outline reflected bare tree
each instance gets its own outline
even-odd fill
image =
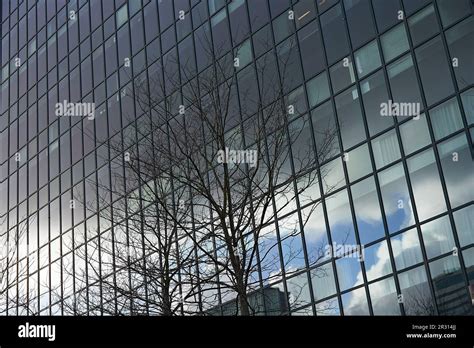
[[[34,315],[38,313],[38,293],[30,287],[28,287],[28,269],[37,261],[36,254],[30,250],[27,240],[28,226],[32,223],[34,219],[26,219],[13,228],[1,235],[0,236],[0,315],[10,314],[19,315]],[[7,226],[7,216],[0,219],[0,225]]]
[[[134,108],[136,117],[122,118],[123,134],[108,141],[112,171],[106,180],[89,183],[98,188],[97,201],[76,197],[87,209],[98,213],[101,221],[112,227],[111,232],[86,231],[92,236],[81,252],[75,252],[75,259],[85,261],[82,270],[72,269],[69,276],[83,279],[84,287],[64,305],[76,314],[96,309],[101,313],[116,314],[157,314],[162,315],[209,314],[219,304],[233,300],[236,305],[234,314],[251,315],[258,311],[252,304],[251,296],[265,285],[282,277],[286,264],[297,258],[303,259],[301,247],[291,247],[291,241],[304,238],[302,231],[310,215],[298,220],[297,197],[319,185],[319,181],[330,173],[320,167],[334,152],[337,129],[320,129],[317,156],[314,151],[313,138],[304,131],[311,128],[309,117],[302,117],[295,121],[298,111],[286,96],[292,77],[292,58],[297,48],[294,42],[259,59],[258,64],[245,66],[244,55],[237,50],[235,56],[219,56],[209,37],[203,37],[199,43],[199,52],[211,64],[197,75],[197,66],[173,50],[148,68],[148,75],[141,73],[121,94]],[[289,248],[282,253],[279,249],[282,242],[288,242]],[[311,202],[308,207],[311,212],[320,202]],[[325,186],[326,194],[334,188]]]

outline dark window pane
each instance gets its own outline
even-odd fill
[[[377,25],[379,32],[383,32],[386,29],[394,25],[399,22],[398,16],[398,12],[401,10],[399,0],[373,0],[373,5],[376,18]]]
[[[269,21],[269,15],[267,5],[267,1],[248,1],[249,12],[250,16],[250,23],[253,31],[255,31],[261,27]]]
[[[353,48],[357,48],[375,36],[375,32],[370,5],[370,1],[362,0],[344,0],[344,4],[349,30],[349,35],[350,35]]]
[[[325,146],[330,139],[329,147],[329,151],[328,157],[331,157],[335,155],[340,152],[338,138],[332,138],[327,136],[337,127],[336,120],[331,101],[328,101],[312,111],[312,118],[313,128],[315,135],[316,145],[317,151]],[[322,161],[325,159],[318,153],[318,158]]]
[[[401,102],[419,103],[421,106],[421,96],[419,87],[413,64],[412,56],[408,54],[388,66],[387,70],[388,70],[389,81],[394,101]]]
[[[412,39],[415,46],[433,36],[439,32],[439,27],[437,19],[435,14],[434,7],[430,5],[413,16],[409,18],[408,22]]]
[[[230,39],[228,23],[226,11],[225,8],[219,12],[213,17],[211,19],[211,24],[213,40],[214,48],[216,55],[220,56],[227,52],[230,48]]]
[[[458,256],[451,255],[442,259],[431,262],[429,265],[437,304],[440,315],[466,315],[472,313],[472,301],[466,290],[466,285],[460,265]],[[455,300],[449,300],[448,294],[457,294]]]
[[[349,56],[346,60],[342,60],[330,68],[330,72],[331,80],[334,92],[337,93],[348,86],[355,82],[355,74],[353,65]]]
[[[474,84],[474,71],[473,67],[474,57],[474,17],[472,16],[458,24],[446,32],[446,36],[449,47],[450,54],[453,61],[454,70],[458,83],[460,89],[468,86]]]
[[[438,6],[441,17],[442,22],[444,27],[446,27],[450,25],[459,19],[467,15],[472,11],[468,0],[458,0],[454,1],[450,0],[438,0]]]
[[[317,0],[318,6],[319,11],[320,13],[326,10],[333,5],[339,1],[337,0]]]
[[[336,102],[337,114],[344,148],[347,149],[357,144],[365,138],[364,125],[360,105],[359,95],[356,88],[352,88],[336,96]]]
[[[446,56],[440,37],[438,36],[421,47],[416,50],[416,57],[427,102],[428,106],[433,104],[454,92],[454,88],[450,73]]]
[[[333,8],[321,16],[321,20],[322,28],[326,50],[326,54],[328,59],[328,63],[331,64],[347,55],[349,51],[348,41],[345,28],[346,28],[345,22],[340,5]]]
[[[306,26],[298,32],[298,37],[300,45],[301,54],[303,62],[303,67],[306,79],[321,71],[325,67],[324,56],[324,52],[322,44],[320,32],[316,21],[314,21]]]
[[[387,102],[388,96],[387,88],[383,71],[379,71],[361,83],[362,97],[370,135],[376,134],[392,125],[393,125],[393,118],[384,116],[381,115],[381,104]]]
[[[314,0],[300,0],[294,7],[296,25],[297,29],[302,27],[308,23],[313,19],[314,19],[316,15],[316,11],[315,4]]]
[[[432,1],[433,0],[403,0],[403,3],[406,13],[409,15],[413,13],[417,10],[424,6]]]

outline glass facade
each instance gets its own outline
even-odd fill
[[[232,68],[223,77],[237,80],[234,102],[236,116],[227,129],[240,130],[247,142],[252,136],[250,126],[259,101],[271,85],[278,85],[292,109],[286,127],[299,130],[315,154],[322,150],[325,126],[332,125],[338,129],[331,153],[320,161],[320,170],[330,175],[280,211],[275,199],[274,215],[258,253],[269,264],[254,275],[262,292],[253,289],[248,301],[260,314],[323,315],[474,315],[474,4],[469,0],[200,0],[3,0],[1,10],[0,195],[0,244],[15,255],[2,270],[0,309],[1,315],[69,315],[64,300],[73,297],[77,314],[102,315],[109,304],[117,314],[134,314],[138,303],[117,310],[117,297],[102,298],[99,306],[90,297],[105,285],[91,281],[92,245],[101,239],[114,244],[133,229],[111,224],[101,213],[121,204],[120,194],[110,196],[111,205],[101,203],[98,198],[117,172],[108,143],[124,138],[131,120],[142,116],[137,102],[127,99],[126,91],[132,89],[137,78],[152,81],[155,76],[164,76],[164,98],[179,98],[188,86],[185,74],[200,80],[217,61]],[[203,310],[211,314],[234,314],[234,299],[208,280],[198,280],[201,293],[214,293],[216,300]],[[95,117],[57,117],[57,102],[94,103]],[[116,255],[101,254],[96,260],[102,271],[112,270],[133,284],[133,270],[115,269]],[[327,255],[318,248],[334,245],[360,247],[363,257],[348,253]],[[96,205],[94,209],[76,203],[76,196]],[[150,280],[139,288],[151,295],[154,290]],[[204,42],[211,42],[215,59],[209,59]],[[271,69],[266,79],[259,75],[260,65]],[[290,221],[299,233],[285,232]],[[293,144],[289,157],[296,156],[297,146]],[[290,246],[299,256],[287,254]]]

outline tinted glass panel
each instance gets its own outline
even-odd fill
[[[412,208],[412,204],[407,185],[407,182],[404,173],[402,164],[398,164],[379,173],[379,180],[387,224],[390,233],[392,233],[414,224],[414,217]]]
[[[364,139],[365,135],[364,126],[358,92],[354,87],[336,96],[336,102],[337,114],[342,137],[343,144],[345,149],[349,148],[353,146]]]
[[[430,105],[438,101],[454,92],[454,87],[449,70],[448,63],[442,44],[440,37],[437,37],[416,50],[416,55],[424,91],[428,105]],[[438,82],[443,81],[443,83]]]
[[[409,18],[408,22],[412,39],[415,46],[419,44],[439,32],[439,27],[433,5],[427,7],[418,13],[413,16]]]
[[[440,12],[442,22],[444,27],[448,26],[470,13],[471,11],[469,0],[459,0],[455,1],[447,0],[437,0],[439,12]]]
[[[471,16],[446,32],[446,36],[457,81],[460,88],[463,88],[468,86],[474,84],[474,69],[472,69],[472,63],[474,60],[474,45],[471,43],[474,42],[474,17]]]
[[[298,32],[298,38],[300,45],[300,49],[302,57],[303,62],[303,66],[305,77],[308,78],[321,71],[324,67],[325,63],[323,46],[322,45],[321,37],[317,22],[313,20],[313,22],[306,26]]]
[[[446,207],[434,155],[431,149],[423,152],[411,158],[407,161],[411,181],[416,205],[419,218],[422,221],[430,217],[445,211]]]
[[[321,22],[327,56],[329,64],[331,64],[347,55],[349,51],[348,41],[345,27],[345,20],[340,5],[337,5],[326,13],[321,16]]]
[[[374,23],[373,24],[370,2],[363,0],[344,0],[344,5],[349,28],[349,32],[353,48],[357,48],[375,36],[375,32]]]
[[[461,134],[438,145],[439,153],[441,159],[441,163],[448,191],[448,195],[453,208],[463,204],[474,200],[474,174],[474,159],[470,150],[465,134]]]

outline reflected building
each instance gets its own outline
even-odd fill
[[[324,126],[333,125],[339,130],[333,151],[320,165],[332,175],[308,190],[271,223],[280,231],[272,237],[278,247],[258,251],[274,260],[256,275],[260,288],[249,295],[249,301],[260,315],[473,315],[474,250],[474,2],[467,0],[49,0],[2,0],[1,5],[0,202],[0,245],[9,245],[21,238],[12,262],[6,267],[0,287],[0,314],[5,315],[39,314],[46,315],[68,314],[63,303],[67,297],[81,303],[81,310],[73,313],[103,314],[86,290],[102,286],[77,277],[87,269],[78,257],[90,250],[91,231],[100,236],[116,233],[111,225],[103,222],[99,212],[71,207],[77,193],[87,201],[96,200],[101,188],[91,189],[87,183],[109,181],[115,171],[107,144],[125,134],[125,115],[139,116],[136,104],[127,101],[122,92],[132,86],[132,77],[148,78],[165,67],[170,75],[179,75],[179,68],[165,64],[173,60],[191,62],[199,79],[213,62],[206,59],[202,39],[208,34],[221,60],[239,58],[239,66],[230,73],[239,81],[240,117],[233,126],[245,130],[251,118],[243,115],[254,106],[240,102],[245,94],[258,94],[264,83],[256,77],[256,69],[271,58],[275,81],[295,110],[288,118],[288,127],[299,127],[317,154],[324,139]],[[56,102],[95,103],[95,117],[57,117]],[[236,312],[235,301],[216,288],[216,302],[205,309],[206,313],[229,315]],[[364,246],[364,260],[345,255],[322,255],[320,249],[332,244]],[[291,240],[291,248],[298,248],[298,257],[287,258],[290,249],[283,221],[292,221],[302,229]],[[278,68],[283,59],[291,61],[288,72]],[[101,306],[118,301],[114,296],[100,300]],[[104,256],[98,261],[108,267]],[[144,284],[147,295],[153,290]]]

